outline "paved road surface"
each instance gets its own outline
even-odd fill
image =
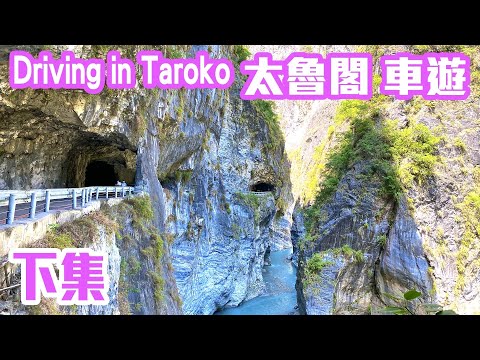
[[[72,198],[65,198],[63,199],[52,199],[50,202],[50,211],[65,210],[72,210]],[[16,204],[15,215],[14,220],[24,219],[29,217],[30,207],[30,203]],[[0,206],[0,225],[6,224],[6,222],[8,211],[8,206]],[[41,201],[38,201],[36,205],[36,213],[38,214],[45,211],[45,200]],[[77,196],[77,208],[81,207],[81,196]],[[114,197],[114,193],[109,191],[109,198]],[[99,199],[105,198],[105,194],[99,196]],[[95,199],[95,195],[93,195],[93,199]]]

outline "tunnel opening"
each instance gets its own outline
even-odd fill
[[[116,182],[120,180],[117,174],[116,174],[114,166],[104,161],[93,161],[88,164],[86,169],[85,180],[85,187],[94,186],[111,186],[116,184]]]
[[[71,108],[59,108],[58,117],[47,114],[35,107],[44,101],[42,100],[31,104],[27,109],[17,109],[10,111],[0,111],[0,174],[0,189],[16,189],[20,190],[62,188],[77,188],[85,186],[115,185],[117,180],[124,181],[129,185],[135,185],[137,169],[137,148],[126,134],[98,128],[93,131],[88,131],[86,126]]]
[[[89,134],[78,143],[69,153],[66,161],[62,167],[65,180],[65,187],[78,187],[113,186],[120,182],[124,182],[131,187],[135,185],[137,166],[137,156],[136,149],[129,147],[125,140],[121,138],[107,138],[96,135]]]
[[[250,191],[257,192],[271,192],[275,190],[275,189],[274,185],[267,183],[263,182],[259,182],[250,186]]]

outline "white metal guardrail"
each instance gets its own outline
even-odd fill
[[[129,196],[135,191],[135,187],[125,186],[104,186],[100,187],[67,188],[59,189],[48,189],[24,191],[18,190],[0,190],[0,225],[5,224],[12,224],[16,220],[27,218],[34,219],[38,213],[47,212],[57,210],[69,210],[83,208],[90,202],[96,200]]]

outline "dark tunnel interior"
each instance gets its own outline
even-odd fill
[[[88,164],[86,171],[85,180],[85,186],[113,186],[119,180],[115,172],[114,166],[106,162],[102,161],[93,161]]]
[[[250,187],[250,190],[254,192],[265,192],[274,191],[275,188],[274,185],[268,183],[260,182],[255,184]]]

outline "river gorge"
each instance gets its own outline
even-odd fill
[[[22,192],[109,186],[121,181],[135,189],[135,195],[119,199],[101,199],[82,210],[54,208],[37,219],[22,219],[11,224],[0,222],[0,314],[257,315],[309,315],[374,314],[399,303],[394,299],[413,289],[420,295],[405,305],[410,311],[432,303],[461,314],[480,314],[480,224],[480,122],[478,83],[480,52],[477,46],[419,45],[364,46],[322,45],[124,45],[1,45],[0,52],[0,192]],[[148,89],[139,85],[141,64],[135,64],[137,85],[127,89],[106,89],[94,94],[72,89],[11,89],[9,81],[9,53],[17,49],[36,56],[46,50],[57,60],[65,50],[79,59],[105,59],[112,49],[134,62],[139,51],[161,52],[165,59],[194,58],[198,52],[216,60],[227,59],[233,64],[234,82],[223,88]],[[373,53],[373,97],[369,100],[242,100],[240,93],[248,77],[240,72],[242,62],[265,50],[281,61],[293,53]],[[20,303],[20,267],[8,264],[8,250],[17,247],[88,247],[109,255],[109,304],[62,306],[45,297],[38,305],[26,306]],[[470,56],[472,79],[469,99],[457,101],[425,100],[418,95],[404,101],[380,94],[380,56],[405,52],[416,54],[457,51]],[[0,205],[0,212],[8,212],[7,200]]]

